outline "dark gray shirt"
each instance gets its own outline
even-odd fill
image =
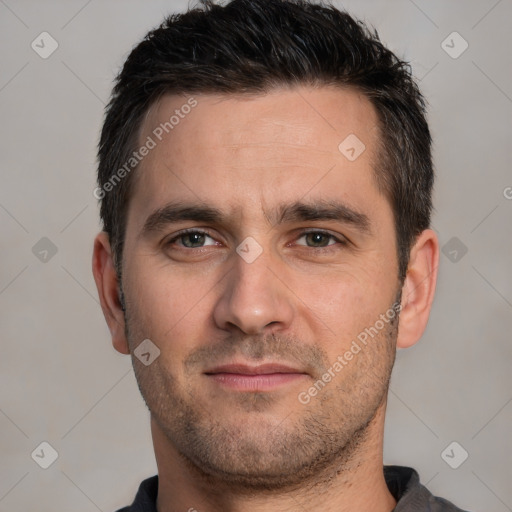
[[[464,512],[445,499],[435,497],[420,483],[418,473],[412,468],[397,466],[384,466],[384,474],[387,485],[392,495],[397,501],[397,505],[393,512]],[[132,505],[119,510],[118,512],[157,512],[156,507],[156,502],[158,487],[158,476],[154,476],[142,482]]]

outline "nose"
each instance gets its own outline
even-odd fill
[[[245,260],[236,253],[230,259],[231,269],[219,285],[223,287],[220,293],[214,309],[214,321],[220,329],[231,331],[240,331],[248,335],[265,334],[272,332],[283,331],[290,327],[294,315],[293,296],[285,284],[285,272],[279,268],[279,263],[275,261],[264,251],[255,261],[249,262]]]

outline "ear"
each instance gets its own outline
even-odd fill
[[[439,242],[436,234],[432,229],[427,229],[420,234],[411,250],[408,268],[402,289],[402,295],[397,344],[397,348],[407,348],[415,344],[423,334],[427,324],[435,291],[439,258]]]
[[[125,319],[119,296],[120,289],[112,255],[108,234],[102,230],[96,237],[94,243],[92,265],[92,269],[97,288],[101,306],[108,326],[111,333],[112,343],[115,349],[121,353],[126,354],[130,354],[127,340],[125,334]]]

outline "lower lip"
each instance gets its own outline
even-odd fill
[[[216,374],[206,374],[209,378],[213,379],[216,383],[234,390],[243,391],[267,391],[272,390],[289,383],[295,382],[305,377],[305,374],[297,373],[277,373],[252,375],[227,373],[218,373]]]

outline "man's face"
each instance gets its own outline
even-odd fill
[[[123,266],[123,289],[126,300],[127,337],[132,351],[147,338],[160,349],[160,356],[148,366],[133,358],[140,388],[158,428],[166,437],[171,447],[206,473],[237,483],[268,487],[291,484],[341,458],[348,460],[354,447],[363,440],[377,413],[383,409],[395,351],[397,321],[383,322],[381,315],[390,310],[400,291],[393,215],[390,205],[377,188],[372,169],[377,160],[377,115],[368,100],[357,92],[324,87],[277,90],[263,96],[195,95],[197,103],[160,142],[153,131],[184,105],[187,99],[166,96],[150,109],[140,132],[141,145],[150,136],[157,144],[140,164],[128,213]],[[266,363],[285,365],[290,373],[282,374],[283,368],[254,368]],[[330,370],[331,379],[325,378],[316,393],[309,389]],[[365,145],[365,150],[356,145],[354,135]],[[359,340],[367,328],[366,345]],[[248,375],[252,371],[268,375]],[[350,135],[347,143],[337,148]]]

